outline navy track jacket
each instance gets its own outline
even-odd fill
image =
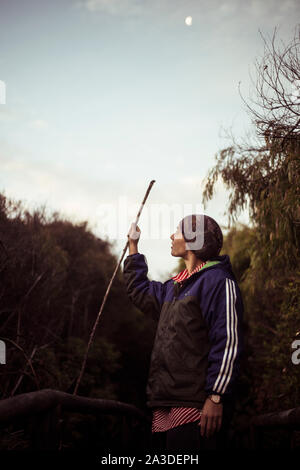
[[[128,294],[133,303],[141,310],[152,315],[158,323],[151,359],[147,388],[148,407],[165,406],[182,406],[201,407],[209,394],[213,393],[228,397],[232,396],[239,373],[240,359],[242,351],[242,326],[243,304],[241,293],[233,272],[228,255],[218,256],[207,262],[201,270],[195,273],[181,283],[177,283],[172,279],[163,283],[149,280],[147,276],[148,268],[144,254],[137,253],[126,257],[124,264],[124,277]]]

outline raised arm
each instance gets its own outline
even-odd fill
[[[156,281],[150,281],[147,276],[148,272],[148,268],[145,256],[138,252],[138,242],[141,234],[139,227],[132,224],[128,237],[129,243],[129,254],[125,260],[123,273],[128,295],[134,305],[145,313],[150,314],[157,320],[158,320],[164,296],[164,284]]]

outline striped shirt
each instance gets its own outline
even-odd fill
[[[200,426],[201,410],[197,408],[177,407],[160,407],[153,410],[152,425],[152,433],[157,432],[163,432],[180,425],[185,424],[192,422],[198,421]],[[209,261],[206,261],[199,265],[190,273],[185,269],[173,277],[172,278],[174,281],[179,283],[186,279],[196,272],[200,271],[200,269]]]

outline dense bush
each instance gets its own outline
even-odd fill
[[[3,398],[19,393],[48,387],[71,392],[79,372],[89,336],[110,278],[117,262],[109,243],[98,238],[90,231],[86,222],[75,224],[63,219],[56,213],[46,216],[45,209],[41,208],[31,214],[21,205],[0,194],[0,256],[1,314],[0,335],[7,343],[7,364],[1,368],[0,394]],[[89,396],[125,400],[144,407],[144,390],[155,326],[153,322],[132,306],[126,293],[120,270],[115,280],[100,321],[93,346],[89,355],[86,372],[81,383],[80,393]]]

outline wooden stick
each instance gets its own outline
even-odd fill
[[[83,361],[80,373],[77,380],[73,394],[76,395],[85,369],[88,355],[90,347],[93,341],[97,326],[107,298],[112,285],[114,279],[128,247],[129,242],[128,239],[124,248],[121,256],[117,264],[110,281],[108,286],[104,297],[98,314],[91,333],[88,344]],[[152,180],[149,185],[135,220],[135,224],[137,224],[143,208],[151,190],[155,180]]]

